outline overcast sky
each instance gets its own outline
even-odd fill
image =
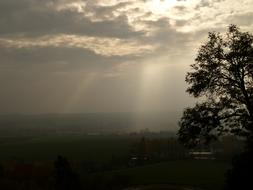
[[[193,61],[199,45],[206,40],[208,31],[225,31],[229,24],[236,24],[243,30],[253,32],[253,0],[114,0],[0,0],[0,113],[62,113],[85,112],[127,112],[150,111],[179,111],[187,106],[191,106],[194,100],[185,93],[187,85],[184,81],[185,75]]]

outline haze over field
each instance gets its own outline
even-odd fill
[[[193,100],[185,93],[186,85],[184,81],[184,77],[195,57],[197,48],[205,40],[208,31],[224,31],[230,22],[238,25],[244,30],[253,31],[253,5],[252,0],[140,0],[55,0],[0,0],[0,84],[1,88],[0,99],[0,113],[69,113],[102,112],[136,112],[159,111],[181,111],[185,107],[193,104]]]
[[[27,190],[134,190],[176,190],[197,189],[214,190],[253,189],[252,177],[253,165],[253,11],[253,0],[57,0],[0,0],[0,189]]]
[[[167,112],[161,113],[97,113],[75,114],[53,114],[31,115],[0,115],[0,137],[26,136],[57,135],[81,135],[86,134],[91,136],[96,135],[126,134],[139,132],[147,134],[154,132],[159,132],[161,136],[175,136],[178,129],[178,121],[181,117],[181,113],[175,112]]]

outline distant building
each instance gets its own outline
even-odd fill
[[[189,153],[190,157],[194,158],[192,159],[203,160],[212,160],[216,159],[214,153],[211,151],[190,151]]]

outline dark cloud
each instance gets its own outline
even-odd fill
[[[201,0],[199,4],[196,5],[195,9],[198,10],[204,7],[210,7],[212,4],[213,3],[209,0]]]
[[[28,48],[16,49],[0,48],[0,56],[1,58],[0,69],[4,67],[15,70],[21,70],[25,71],[27,68],[34,67],[39,67],[42,69],[39,71],[52,72],[56,72],[60,71],[67,72],[82,70],[83,73],[94,71],[100,72],[109,69],[115,65],[123,62],[126,60],[138,60],[139,58],[133,55],[123,56],[106,56],[98,55],[88,49],[78,48],[54,47],[47,47],[45,48]]]
[[[7,112],[35,113],[46,112],[62,112],[67,111],[71,112],[114,111],[131,111],[142,102],[143,109],[147,108],[151,110],[155,108],[163,110],[169,109],[173,110],[182,108],[188,105],[190,99],[184,94],[185,88],[184,77],[189,68],[189,64],[193,62],[197,46],[205,40],[209,31],[224,31],[226,26],[233,23],[247,27],[252,26],[253,15],[252,10],[240,11],[240,7],[235,7],[236,1],[231,2],[230,7],[225,7],[223,0],[179,1],[177,6],[173,7],[168,11],[159,14],[159,8],[155,11],[151,8],[145,7],[147,0],[116,2],[105,5],[104,0],[0,0],[0,84],[1,88],[0,99],[0,113]],[[219,7],[220,3],[224,6]],[[79,4],[70,4],[75,2]]]
[[[54,34],[60,33],[75,34],[95,36],[126,38],[135,37],[143,34],[143,32],[138,32],[134,31],[132,27],[128,24],[128,20],[126,16],[122,15],[116,17],[112,20],[96,21],[92,21],[82,13],[69,9],[65,9],[57,11],[55,9],[54,4],[49,4],[55,2],[50,0],[41,1],[37,0],[26,0],[22,1],[16,0],[1,0],[0,3],[0,35],[17,35],[36,36]],[[112,11],[116,7],[120,7],[124,5],[119,4],[116,6],[110,7],[92,7],[97,12],[102,11],[101,15]]]
[[[88,1],[86,6],[84,8],[85,11],[91,12],[95,15],[92,15],[96,18],[103,19],[111,19],[115,17],[113,13],[132,4],[132,2],[120,2],[114,5],[106,6],[99,6],[95,4],[94,5],[94,1]]]
[[[181,5],[180,6],[176,6],[172,8],[180,12],[182,11],[186,11],[187,9],[185,6]]]
[[[231,23],[243,26],[249,26],[253,25],[253,12],[248,12],[246,13],[242,13],[234,15],[232,15],[227,19],[229,23]]]
[[[162,53],[173,55],[174,54],[178,54],[179,50],[183,54],[187,53],[191,47],[187,47],[190,42],[194,41],[194,34],[192,33],[186,33],[180,32],[176,30],[176,27],[171,24],[171,19],[169,19],[165,17],[164,17],[154,21],[143,21],[142,23],[146,25],[146,28],[151,28],[153,31],[149,38],[147,38],[143,39],[143,41],[156,44],[159,44],[159,47],[155,53],[157,54],[159,51],[160,55]],[[180,21],[176,21],[176,25],[179,24]],[[182,20],[182,24],[185,24],[184,20],[183,22]]]

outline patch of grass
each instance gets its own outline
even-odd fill
[[[229,166],[227,163],[218,162],[214,161],[201,160],[182,160],[180,161],[173,161],[151,165],[133,168],[123,170],[104,173],[105,176],[114,175],[122,175],[129,176],[132,181],[132,185],[136,185],[169,184],[184,185],[188,186],[199,187],[210,190],[218,190],[223,188],[224,182],[224,174]]]
[[[0,144],[0,160],[9,160],[13,158],[23,159],[29,161],[40,161],[44,162],[56,160],[57,155],[63,155],[72,161],[76,161],[80,163],[83,161],[91,161],[98,163],[106,163],[112,159],[112,155],[119,156],[126,155],[130,149],[131,145],[136,139],[127,137],[107,136],[77,136],[64,136],[55,136],[51,137],[47,137],[18,139]],[[97,184],[96,176],[100,176],[101,180],[112,179],[118,179],[117,176],[128,176],[131,185],[168,184],[184,185],[189,186],[199,187],[210,190],[217,190],[221,189],[224,183],[224,174],[228,168],[229,164],[221,162],[204,160],[200,161],[196,160],[181,160],[138,167],[106,172],[96,173],[90,176]],[[77,164],[76,169],[82,174],[83,171],[82,166]],[[83,183],[87,180],[83,175]]]
[[[0,154],[0,160],[3,160],[15,158],[33,161],[34,160],[38,161],[39,160],[53,160],[59,155],[65,155],[68,159],[80,161],[87,160],[92,160],[96,162],[105,162],[111,159],[112,155],[116,155],[118,156],[127,154],[134,139],[126,138],[120,138],[115,136],[101,137],[94,137],[84,136],[74,137],[68,136],[66,137],[49,137],[37,138],[23,141],[23,140],[0,144],[0,151],[5,154]]]

